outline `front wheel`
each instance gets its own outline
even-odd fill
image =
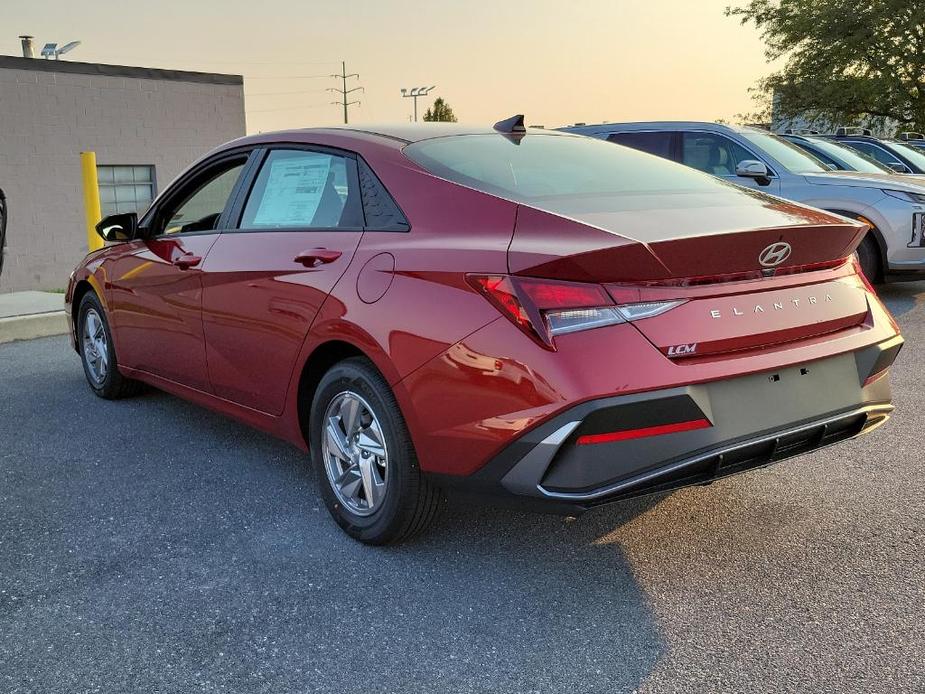
[[[140,383],[124,377],[118,370],[112,338],[104,310],[98,297],[91,291],[84,295],[80,303],[78,313],[77,338],[86,378],[90,387],[97,396],[107,399],[117,399],[135,394],[140,388]]]
[[[313,399],[310,418],[310,449],[320,492],[333,518],[352,537],[364,543],[378,545],[399,542],[424,530],[434,519],[442,502],[442,495],[421,473],[410,437],[391,389],[371,363],[364,358],[350,358],[332,367],[320,382]]]

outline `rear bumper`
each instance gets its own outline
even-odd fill
[[[595,400],[573,406],[514,441],[476,474],[463,478],[442,478],[444,483],[516,499],[555,511],[574,513],[603,503],[710,481],[789,458],[869,432],[886,421],[892,411],[888,369],[902,346],[902,338],[898,336],[855,352],[772,371],[696,385]],[[698,424],[685,430],[684,422]]]

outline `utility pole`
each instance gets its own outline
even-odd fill
[[[403,88],[400,90],[403,98],[413,98],[414,102],[414,122],[418,122],[418,117],[417,98],[421,96],[427,96],[431,90],[435,89],[434,85],[429,87],[416,87],[409,89]]]
[[[360,100],[348,101],[348,95],[357,91],[365,91],[363,87],[359,86],[347,90],[347,79],[352,77],[359,79],[359,73],[346,74],[345,61],[342,61],[342,69],[341,73],[331,75],[331,77],[342,79],[342,89],[334,88],[328,88],[327,91],[335,92],[341,95],[341,101],[330,102],[335,105],[342,105],[343,111],[344,124],[348,124],[348,107],[351,105],[360,104]]]

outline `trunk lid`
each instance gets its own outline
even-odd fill
[[[687,360],[777,345],[827,334],[863,324],[869,312],[866,287],[848,265],[832,269],[766,280],[756,280],[698,288],[699,292],[671,291],[665,288],[658,291],[630,290],[624,285],[605,285],[618,304],[632,298],[637,291],[650,302],[658,295],[684,300],[682,304],[661,315],[636,321],[632,324],[665,356],[677,360]]]
[[[681,304],[655,317],[634,320],[632,324],[657,348],[670,359],[691,360],[805,339],[861,325],[868,314],[867,289],[846,257],[854,250],[867,227],[851,220],[760,194],[748,195],[736,189],[733,200],[687,200],[683,206],[670,204],[672,198],[637,202],[625,210],[626,200],[620,199],[621,210],[575,209],[568,218],[521,205],[509,251],[509,269],[512,274],[552,279],[603,284],[617,305],[679,300]]]
[[[810,265],[845,257],[853,252],[867,228],[858,222],[731,185],[729,193],[577,197],[556,203],[557,214],[520,205],[509,253],[509,268],[512,273],[576,281],[618,282],[674,279],[765,270],[758,257],[770,245],[781,242],[789,244],[791,251],[780,267]]]

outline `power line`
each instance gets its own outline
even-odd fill
[[[282,61],[290,65],[316,65],[320,66],[335,65],[339,61],[289,61],[291,60],[280,61],[204,61],[197,59],[191,59],[191,61],[208,64],[251,65],[279,65]]]
[[[326,91],[325,89],[314,89],[310,90],[287,91],[273,92],[245,92],[245,97],[270,96],[297,95],[302,95],[314,93],[318,93]]]
[[[342,70],[340,74],[333,74],[331,77],[342,79],[343,89],[333,88],[327,90],[341,95],[341,101],[330,102],[336,105],[342,105],[343,111],[344,124],[348,124],[348,107],[351,105],[357,105],[361,103],[360,100],[348,101],[348,95],[353,92],[360,91],[365,91],[361,85],[348,90],[347,87],[347,79],[351,77],[359,79],[359,73],[346,74],[345,61],[342,61]]]
[[[310,104],[308,105],[303,105],[283,107],[262,109],[247,109],[247,113],[262,113],[295,110],[300,110],[306,108],[319,108],[328,106],[331,104]]]
[[[283,63],[290,66],[332,66],[341,61],[303,61],[295,60],[259,61],[237,60],[203,60],[198,57],[176,57],[166,62],[185,64],[226,65],[240,65],[244,66],[251,65],[268,65],[278,66]],[[140,57],[136,54],[107,54],[100,60],[130,60],[137,61]]]
[[[278,76],[246,76],[246,79],[251,80],[261,80],[259,79],[268,80],[291,79],[327,79],[331,77],[331,75],[280,75]]]

